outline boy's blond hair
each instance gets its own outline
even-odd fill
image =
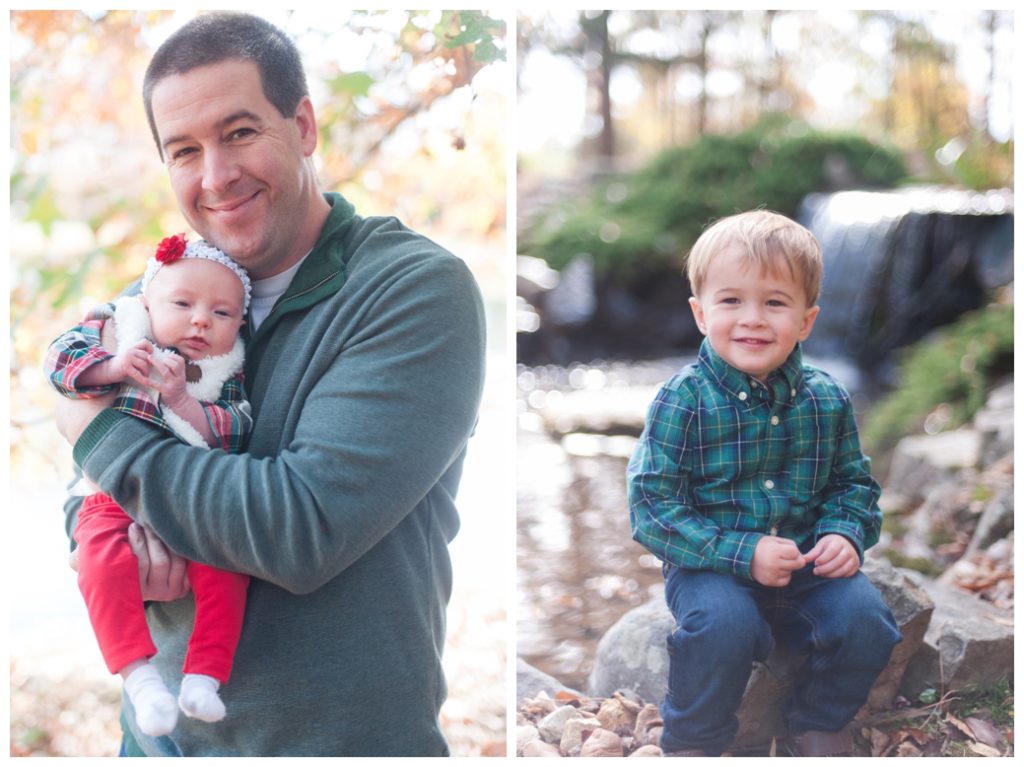
[[[730,245],[739,245],[745,253],[748,265],[757,266],[763,270],[778,271],[784,263],[792,275],[803,287],[808,307],[814,306],[818,300],[823,270],[821,247],[816,238],[804,227],[783,215],[768,210],[753,210],[720,219],[702,233],[692,248],[687,259],[687,273],[694,296],[699,294],[711,262],[723,250]]]

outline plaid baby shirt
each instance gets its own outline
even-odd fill
[[[147,390],[131,383],[100,386],[80,386],[76,379],[88,368],[113,356],[101,344],[102,325],[114,315],[113,304],[105,304],[91,310],[81,324],[64,333],[52,342],[45,357],[43,368],[51,385],[62,395],[74,399],[95,397],[117,389],[118,393],[112,408],[154,424],[173,432],[163,417],[157,396]],[[226,381],[216,402],[200,402],[220,449],[230,452],[240,452],[252,423],[249,406],[245,398],[242,376],[240,372]]]

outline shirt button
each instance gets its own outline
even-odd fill
[[[796,389],[791,389],[790,395],[791,393],[791,398],[795,398],[797,393]]]
[[[737,396],[741,401],[745,401],[746,400],[748,396],[746,392],[744,391],[740,391]]]
[[[774,425],[778,425],[779,423],[779,418],[777,415],[773,415],[770,420],[771,424]]]
[[[765,488],[770,490],[774,488],[774,482],[771,480],[767,480],[763,483]]]

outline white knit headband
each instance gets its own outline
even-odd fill
[[[205,241],[188,244],[185,235],[176,235],[164,239],[159,245],[156,254],[148,260],[146,270],[141,281],[141,292],[145,294],[151,281],[161,267],[185,258],[196,258],[209,260],[221,264],[231,270],[241,281],[243,288],[243,315],[248,310],[251,294],[251,284],[246,270],[220,250]]]

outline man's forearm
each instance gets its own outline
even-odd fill
[[[89,425],[99,414],[113,403],[117,394],[113,393],[93,398],[72,400],[64,397],[58,398],[55,413],[56,424],[59,431],[72,448]]]

